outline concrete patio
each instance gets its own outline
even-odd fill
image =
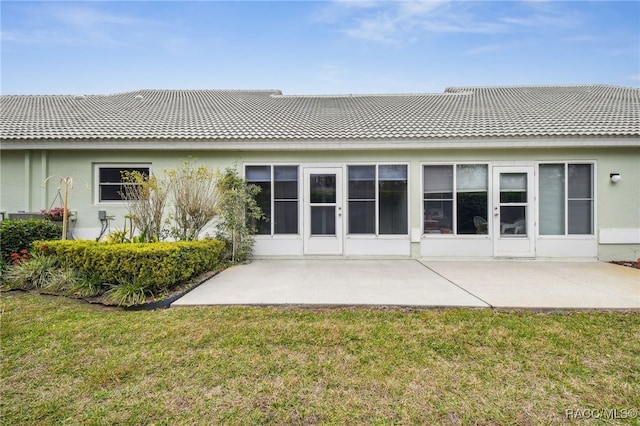
[[[640,310],[640,270],[599,262],[489,260],[483,261],[319,259],[272,260],[255,260],[248,264],[234,266],[218,274],[173,303],[172,307],[207,305],[298,305],[321,306],[398,306],[431,308],[435,307],[516,308],[543,310],[574,309]]]

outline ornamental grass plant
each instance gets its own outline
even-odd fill
[[[50,287],[58,270],[57,258],[38,253],[33,253],[28,260],[25,260],[9,267],[3,276],[3,280],[10,288],[31,289],[42,289]]]

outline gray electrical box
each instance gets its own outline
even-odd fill
[[[106,220],[107,218],[107,214],[106,210],[99,210],[98,212],[98,216],[99,220]]]

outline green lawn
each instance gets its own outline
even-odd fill
[[[141,312],[110,310],[63,298],[12,292],[2,294],[2,380],[1,385],[2,425],[93,424],[357,424],[590,424],[594,421],[567,419],[567,409],[581,415],[618,416],[602,424],[638,423],[633,410],[640,409],[640,313],[564,313],[544,314],[462,309],[413,311],[362,309],[330,309],[320,310],[231,307],[188,308]]]

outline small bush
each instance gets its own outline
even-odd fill
[[[236,169],[229,168],[219,177],[219,185],[221,192],[219,204],[219,219],[216,226],[218,232],[216,238],[225,242],[227,246],[225,256],[231,263],[242,262],[252,256],[254,243],[254,235],[256,231],[255,222],[265,217],[255,199],[260,190],[258,186],[249,183],[239,175]]]
[[[13,253],[12,252],[10,256],[11,260],[11,264],[16,265],[17,265],[25,261],[29,260],[30,257],[27,249],[23,249],[18,253],[19,252]]]
[[[62,225],[45,220],[39,219],[25,219],[21,220],[6,220],[0,222],[0,252],[5,263],[11,262],[11,253],[20,253],[23,249],[29,249],[33,242],[39,240],[56,240],[61,238],[62,230]]]

